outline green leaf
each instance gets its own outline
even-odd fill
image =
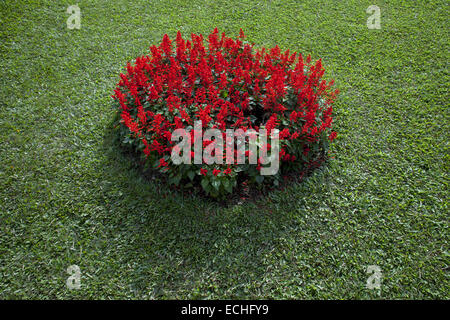
[[[188,175],[189,179],[192,181],[193,180],[195,176],[195,172],[193,171],[189,171],[187,175]]]
[[[233,188],[231,182],[228,180],[224,180],[222,183],[224,187],[227,192],[232,193]]]
[[[201,185],[205,192],[206,190],[207,194],[211,188],[210,183],[209,185],[209,180],[207,178],[203,178],[201,181]]]
[[[263,182],[264,178],[265,177],[261,175],[257,175],[255,178],[256,182],[260,184]]]
[[[214,179],[211,183],[213,187],[217,190],[219,190],[220,184],[220,180],[215,179],[215,181]]]

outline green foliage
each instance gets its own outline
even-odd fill
[[[364,299],[449,299],[448,270],[449,261],[448,204],[449,141],[448,84],[448,1],[377,1],[381,9],[381,30],[367,30],[365,9],[374,1],[196,1],[81,1],[81,30],[67,30],[65,9],[73,2],[41,1],[0,1],[0,63],[2,71],[0,90],[0,299],[183,299],[187,298]],[[157,177],[149,182],[111,140],[115,132],[104,135],[114,114],[109,98],[121,66],[146,50],[149,42],[160,40],[164,31],[173,36],[176,31],[206,33],[216,26],[231,35],[242,26],[250,40],[262,45],[275,45],[322,57],[329,76],[342,91],[335,106],[337,139],[331,148],[334,158],[322,169],[303,182],[272,193],[268,198],[226,207],[193,195],[167,191]],[[383,274],[381,291],[366,289],[367,265],[379,265]],[[66,289],[67,267],[75,263],[81,268],[81,290]]]

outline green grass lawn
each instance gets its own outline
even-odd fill
[[[117,299],[228,298],[323,299],[450,298],[449,271],[449,113],[448,30],[449,1],[316,0],[300,1],[263,0],[165,1],[151,0],[1,1],[0,6],[0,193],[0,299],[26,298],[43,299]],[[178,30],[188,37],[191,32],[209,34],[214,27],[236,37],[241,27],[251,42],[309,54],[315,59],[323,58],[327,79],[334,78],[341,93],[335,105],[335,128],[339,134],[332,148],[332,159],[306,180],[270,194],[267,198],[228,206],[197,196],[179,193],[156,181],[149,181],[116,144],[110,127],[115,113],[110,96],[125,62],[145,53],[167,33],[173,38]],[[367,266],[376,265],[382,269],[381,290],[366,289]],[[67,29],[67,6],[78,3],[81,10],[81,29]],[[68,267],[75,264],[81,268],[81,290],[69,290],[66,285]],[[366,24],[370,4],[381,7],[381,30],[369,30]]]

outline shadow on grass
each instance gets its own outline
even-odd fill
[[[299,214],[296,210],[296,199],[288,190],[271,192],[268,196],[256,201],[226,206],[197,194],[191,194],[169,189],[165,183],[158,178],[144,177],[140,168],[134,164],[133,156],[123,152],[116,138],[114,130],[110,128],[104,140],[104,148],[108,155],[107,162],[101,168],[108,183],[104,193],[100,196],[102,201],[108,204],[109,214],[104,223],[108,245],[115,247],[122,263],[129,265],[127,271],[130,289],[138,296],[145,296],[149,298],[205,298],[216,297],[239,298],[263,298],[265,292],[277,290],[279,285],[266,275],[273,271],[273,251],[289,239],[288,233],[297,229],[297,222],[292,216]]]

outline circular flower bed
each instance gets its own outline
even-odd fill
[[[131,145],[139,151],[150,165],[169,176],[169,182],[189,186],[200,185],[207,194],[216,197],[231,193],[237,185],[238,178],[257,184],[273,183],[277,186],[283,173],[291,171],[301,171],[326,155],[329,142],[336,138],[336,133],[331,131],[333,103],[338,91],[330,88],[333,84],[321,79],[324,73],[321,60],[312,63],[310,57],[303,59],[301,54],[286,52],[282,53],[278,47],[257,49],[246,41],[242,29],[237,39],[226,37],[215,29],[206,39],[201,35],[192,34],[190,40],[183,39],[179,31],[174,44],[165,34],[160,46],[150,46],[150,54],[137,58],[133,64],[128,63],[112,96],[120,113],[120,129],[122,142]],[[265,146],[267,153],[278,154],[279,169],[269,174],[261,173],[267,163],[262,156],[243,162],[238,157],[251,158],[253,150],[249,146],[242,150],[232,139],[231,159],[221,161],[225,156],[217,152],[218,136],[203,137],[201,133],[208,129],[215,129],[221,132],[225,141],[230,145],[230,137],[226,133],[227,129],[246,133],[251,132],[261,136],[263,130],[269,139],[276,135],[277,149],[272,146],[274,140],[270,140]],[[174,161],[173,153],[181,151],[180,145],[173,135],[177,129],[184,129],[188,134],[189,145],[184,144],[182,153],[189,162]],[[196,156],[195,144],[199,139],[202,147],[207,148],[213,146],[213,155],[219,160],[212,163],[201,156]],[[262,137],[252,141],[261,147]]]

